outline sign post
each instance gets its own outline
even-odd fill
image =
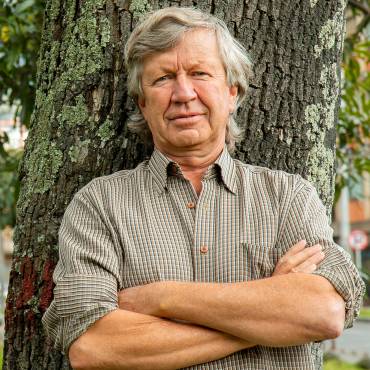
[[[362,268],[362,260],[361,251],[367,248],[368,244],[368,238],[367,233],[361,230],[352,230],[349,236],[349,244],[351,248],[355,253],[355,262],[358,269],[361,270]]]

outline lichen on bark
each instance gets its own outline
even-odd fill
[[[75,105],[64,105],[61,112],[57,117],[59,123],[68,125],[74,127],[78,125],[85,125],[89,120],[89,113],[86,104],[84,96],[80,94],[75,99]]]
[[[88,157],[91,140],[87,139],[87,140],[80,141],[78,138],[77,141],[75,145],[71,146],[68,152],[69,157],[71,161],[71,162],[76,163],[83,164],[86,158]]]
[[[112,121],[108,119],[106,119],[104,123],[100,126],[97,132],[97,135],[100,137],[101,141],[100,147],[104,147],[107,141],[111,139],[114,135],[114,131],[112,128]]]
[[[322,26],[318,36],[318,43],[314,47],[314,53],[316,59],[322,54],[323,50],[328,50],[332,48],[336,45],[338,45],[338,48],[342,48],[343,35],[344,17],[345,1],[339,0],[340,6],[332,18],[328,19],[323,26]]]
[[[129,10],[131,11],[135,18],[136,17],[140,17],[144,14],[152,9],[150,2],[151,1],[145,0],[132,0],[130,4]]]
[[[322,96],[320,103],[308,105],[305,110],[305,121],[307,125],[307,139],[311,142],[311,147],[307,159],[307,165],[309,169],[308,174],[308,179],[316,185],[316,188],[321,190],[326,194],[331,194],[327,201],[332,203],[333,195],[333,179],[326,174],[330,173],[334,173],[335,157],[335,152],[334,148],[328,148],[325,143],[326,135],[333,129],[334,125],[339,93],[339,70],[337,64],[334,63],[328,66],[324,65],[320,75],[319,82]]]

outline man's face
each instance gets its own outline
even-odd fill
[[[143,98],[139,98],[139,105],[152,133],[155,146],[165,153],[177,152],[182,150],[205,149],[209,147],[222,146],[225,141],[226,126],[230,113],[234,110],[237,91],[236,87],[227,86],[225,71],[220,58],[215,35],[207,30],[196,30],[185,33],[183,39],[175,48],[149,56],[144,61],[142,78]]]

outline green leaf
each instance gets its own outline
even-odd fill
[[[28,9],[34,6],[35,5],[35,1],[33,0],[27,0],[20,2],[15,8],[14,13],[18,15],[21,13],[25,12]]]

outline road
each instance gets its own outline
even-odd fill
[[[370,321],[365,322],[363,321],[356,321],[353,327],[344,331],[342,335],[334,341],[324,341],[324,347],[325,351],[333,352],[339,356],[342,359],[349,362],[354,363],[360,360],[366,356],[370,358]]]

